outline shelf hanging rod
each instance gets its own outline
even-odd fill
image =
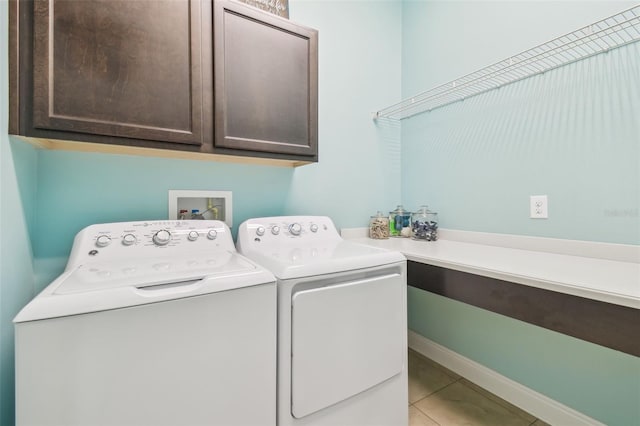
[[[400,120],[489,90],[593,56],[640,40],[640,6],[635,6],[619,13],[556,38],[474,72],[401,101],[375,113],[374,118],[394,118],[400,114]]]

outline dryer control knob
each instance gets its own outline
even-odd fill
[[[280,227],[276,225],[271,228],[271,233],[274,235],[278,235],[280,231]]]
[[[157,232],[156,232],[153,237],[152,239],[154,243],[155,244],[161,246],[167,245],[170,241],[171,239],[171,235],[169,231],[165,230],[161,230]]]
[[[136,243],[137,241],[137,239],[134,234],[125,234],[122,238],[122,244],[126,246],[130,246]]]
[[[256,230],[256,234],[259,236],[263,236],[265,233],[265,228],[263,226],[259,226]]]
[[[209,230],[207,234],[207,238],[211,240],[215,240],[217,237],[217,231],[212,229],[213,230]]]
[[[316,233],[318,230],[318,225],[314,224],[311,224],[310,226],[310,230],[314,233]]]
[[[111,238],[110,237],[105,235],[100,235],[102,236],[97,237],[95,245],[99,247],[104,247],[108,246],[111,242]]]
[[[189,241],[195,241],[198,239],[199,235],[197,231],[190,231],[187,237]]]
[[[298,223],[294,223],[289,226],[289,230],[292,235],[300,235],[302,228],[300,224]]]

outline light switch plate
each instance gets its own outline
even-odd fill
[[[535,195],[530,197],[530,218],[537,219],[544,219],[548,218],[548,200],[547,195]]]

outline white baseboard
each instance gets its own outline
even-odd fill
[[[417,352],[449,369],[472,382],[551,425],[579,425],[604,426],[602,423],[514,381],[476,362],[432,341],[409,329],[408,334],[409,347]]]

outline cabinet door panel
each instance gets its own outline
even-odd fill
[[[35,128],[200,145],[203,141],[201,38],[201,5],[199,0],[120,1],[106,0],[79,1],[75,0],[35,1],[34,10],[34,95],[33,124]]]
[[[240,4],[216,0],[214,17],[215,104],[216,126],[215,146],[232,149],[310,156],[317,156],[317,32]]]

